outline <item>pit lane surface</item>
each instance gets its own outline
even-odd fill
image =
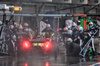
[[[36,57],[37,56],[33,57],[32,56],[28,57],[18,57],[4,56],[0,56],[0,66],[99,66],[100,64],[100,63],[97,62],[100,62],[100,56],[98,56],[95,58],[90,59],[88,58],[74,57],[65,57],[65,55],[60,55],[62,56],[59,56],[57,60],[53,60],[55,59],[52,57],[47,58],[49,57],[38,57],[40,56]]]
[[[84,58],[80,57],[66,56],[65,53],[65,48],[61,46],[64,44],[62,43],[60,44],[59,45],[60,49],[59,50],[59,54],[57,60],[54,59],[54,56],[49,56],[51,57],[46,56],[44,57],[38,54],[29,56],[19,56],[21,57],[13,56],[0,56],[0,66],[99,66],[100,65],[99,61],[100,63],[100,55],[99,55],[95,57],[92,56]]]

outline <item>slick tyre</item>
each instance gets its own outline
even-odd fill
[[[71,56],[79,56],[79,53],[81,49],[80,50],[80,45],[75,43],[70,43],[68,46],[67,54]]]

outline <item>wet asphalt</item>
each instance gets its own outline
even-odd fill
[[[59,55],[56,61],[53,56],[48,57],[44,57],[36,56],[35,57],[31,56],[27,57],[21,56],[22,57],[10,56],[0,56],[0,66],[100,66],[100,62],[99,64],[100,60],[100,55],[99,55],[95,57],[88,57],[84,58],[80,57],[69,57],[68,55],[68,57],[64,55],[60,55],[60,57]]]

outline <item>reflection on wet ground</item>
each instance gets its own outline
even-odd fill
[[[66,56],[58,57],[57,61],[56,59],[55,61],[53,57],[46,58],[42,57],[34,57],[30,56],[32,57],[0,57],[0,66],[91,66],[89,65],[94,66],[99,66],[100,64],[100,63],[97,62],[100,62],[100,56],[98,56],[95,58],[90,59],[88,56],[88,58],[74,57],[64,57]],[[92,65],[96,63],[97,63],[96,65]]]

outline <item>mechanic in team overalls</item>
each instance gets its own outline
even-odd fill
[[[64,31],[62,32],[63,38],[62,36],[64,43],[65,45],[67,33],[68,31],[68,27],[64,27]]]
[[[28,28],[29,33],[28,31],[28,33],[29,39],[33,39],[35,35],[34,31],[30,28]]]
[[[14,28],[10,30],[13,32],[11,43],[12,41],[13,46],[14,50],[13,48],[14,52],[14,55],[18,54],[17,53],[17,48],[18,50],[17,45],[17,33],[16,35],[17,30],[16,29],[14,25],[11,25],[11,27],[12,27]],[[13,26],[14,26],[14,27],[13,27]]]
[[[24,25],[20,24],[19,27],[19,33],[22,34],[23,38],[28,38],[29,29],[28,25],[29,27],[28,23],[24,23]]]
[[[86,46],[85,45],[90,39],[94,33],[95,32],[95,28],[93,27],[93,23],[91,22],[90,21],[89,26],[91,28],[89,28],[83,31],[88,33],[86,34],[85,35],[85,39],[83,44],[82,47]]]
[[[78,31],[77,34],[75,34],[74,42],[78,44],[82,45],[83,40],[84,42],[84,37],[83,28],[82,27],[78,27]]]
[[[7,29],[6,26],[4,31],[6,36],[6,41],[7,41],[11,40],[14,34],[15,34],[14,25],[10,25]]]
[[[10,31],[13,33],[11,34],[16,34],[15,26],[14,25],[10,25]]]
[[[76,23],[74,22],[73,21],[71,30],[73,31],[73,35],[76,35],[78,32],[78,27]]]
[[[12,25],[10,25],[8,30],[6,30],[7,34],[6,35],[6,45],[7,43],[9,50],[8,48],[8,53],[12,55],[15,55],[16,47],[16,33],[14,25],[10,24]]]
[[[67,26],[68,30],[71,30],[71,27],[73,26]]]
[[[71,30],[74,32],[78,31],[77,30],[77,24],[74,22],[73,21]]]
[[[74,38],[73,37],[73,31],[72,30],[68,30],[66,37],[66,43],[71,42],[72,42]],[[70,39],[69,40],[69,38],[70,38]],[[71,40],[71,41],[70,42],[70,40]]]
[[[94,27],[94,26],[92,22],[89,23],[90,28],[86,30],[89,31],[88,35],[90,38],[94,35],[98,28]],[[92,45],[95,52],[94,45],[94,38],[92,38]]]
[[[28,27],[29,29],[29,24],[28,23],[24,23],[23,27],[24,31],[27,31]]]
[[[22,24],[18,24],[17,29],[17,33],[16,31],[17,35],[17,39],[18,45],[20,43],[20,39],[24,38],[23,37],[23,28]]]
[[[19,26],[20,25],[16,22],[14,22],[15,31],[18,32]]]
[[[94,27],[93,23],[91,22],[89,23],[89,26],[90,28],[86,30],[84,30],[88,32],[86,41],[85,40],[83,45],[85,45],[91,39],[90,45],[89,46],[91,46],[91,47],[89,47],[89,49],[90,51],[89,51],[89,55],[91,55],[91,54],[94,56],[95,56],[95,48],[94,48],[94,38],[93,38],[93,35],[95,34],[96,31],[97,31],[97,28],[96,27]],[[92,40],[91,37],[92,37]],[[92,47],[92,48],[91,47]]]
[[[73,31],[72,30],[68,30],[67,34],[67,38],[72,38],[73,40]]]
[[[95,33],[97,28],[95,27],[94,27],[92,22],[90,22],[89,25],[90,28],[89,28],[83,31],[88,32],[88,36],[90,36],[90,37]]]
[[[34,35],[34,33],[32,29],[30,27],[29,29],[29,24],[28,23],[24,23],[24,27],[23,25],[24,28],[23,29],[25,38],[28,39],[33,39]]]
[[[68,36],[68,30],[71,30],[71,26],[66,26],[68,27],[64,27],[64,33],[66,34],[63,35],[64,39]],[[65,41],[66,41],[66,40],[65,39]]]
[[[18,29],[18,33],[21,34],[23,33],[23,28],[22,24],[19,24]]]
[[[95,28],[93,22],[90,22],[89,24],[90,28],[87,30],[89,30],[93,33],[95,33],[95,32],[97,28],[96,26]]]
[[[51,27],[50,24],[47,24],[46,27],[42,32],[42,34],[45,33],[45,38],[54,38],[55,32]]]
[[[68,31],[72,30],[71,29],[71,26],[66,26],[68,27],[64,27],[64,32],[62,33],[63,35],[63,39],[65,45],[66,43],[66,41],[68,37]]]
[[[77,26],[80,27],[82,26],[80,25],[81,23],[79,19],[77,22]]]

